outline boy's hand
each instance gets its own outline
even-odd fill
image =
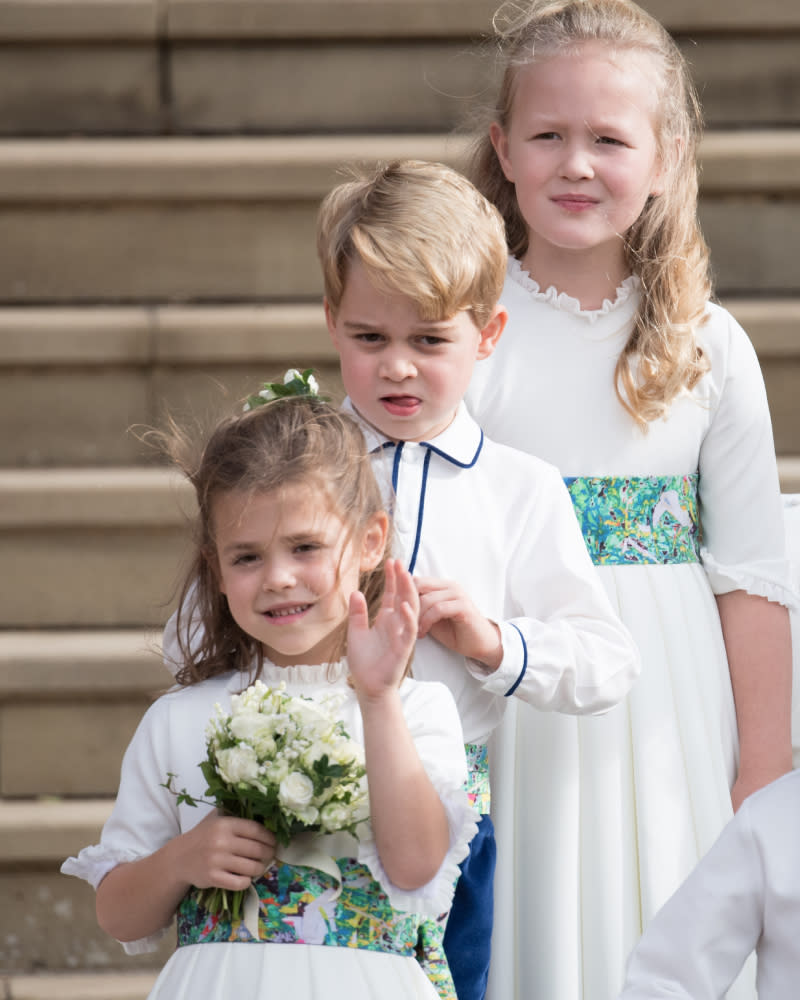
[[[418,623],[419,599],[413,579],[399,560],[389,559],[386,563],[386,579],[382,603],[372,627],[369,626],[366,602],[361,592],[352,593],[350,600],[347,645],[347,655],[350,674],[359,697],[378,698],[386,692],[395,690],[402,680],[416,640]]]
[[[415,582],[420,598],[418,638],[429,635],[450,649],[464,656],[478,661],[494,672],[502,662],[503,650],[499,627],[494,622],[482,615],[462,589],[455,582],[423,577],[415,577]]]

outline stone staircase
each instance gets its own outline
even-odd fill
[[[313,240],[315,209],[347,161],[413,156],[459,163],[464,141],[454,129],[472,103],[488,93],[491,70],[472,44],[490,25],[492,0],[0,0],[0,426],[0,545],[0,996],[7,1000],[143,1000],[169,950],[132,960],[96,927],[92,889],[57,873],[61,860],[96,838],[114,796],[121,754],[149,700],[170,682],[156,648],[186,553],[191,496],[129,428],[159,424],[165,411],[207,419],[229,408],[256,383],[292,365],[315,366],[336,393],[336,361],[325,334]],[[785,490],[800,490],[800,6],[785,0],[644,0],[685,45],[701,88],[709,129],[702,148],[702,221],[712,249],[719,296],[751,333],[765,372]]]

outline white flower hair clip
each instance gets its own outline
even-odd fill
[[[312,397],[326,400],[319,393],[319,385],[312,368],[306,369],[301,373],[298,369],[292,368],[286,372],[282,383],[263,383],[260,391],[247,397],[242,410],[246,412],[277,399],[291,397]]]

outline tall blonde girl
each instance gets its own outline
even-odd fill
[[[503,71],[499,97],[481,132],[468,173],[504,216],[511,258],[502,298],[510,320],[497,350],[475,375],[467,401],[489,436],[554,462],[565,476],[585,540],[613,602],[641,648],[642,676],[625,702],[599,719],[542,718],[517,705],[516,742],[507,726],[495,755],[498,780],[492,791],[500,857],[514,860],[497,878],[497,919],[490,988],[491,999],[613,1000],[621,988],[625,959],[647,922],[704,854],[743,797],[791,768],[789,606],[793,606],[772,433],[763,382],[751,343],[729,313],[710,301],[708,253],[697,223],[697,146],[702,122],[684,59],[663,26],[628,0],[536,0],[502,5],[494,20]],[[728,996],[754,996],[746,974]]]

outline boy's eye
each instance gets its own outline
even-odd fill
[[[376,332],[365,332],[356,334],[354,339],[359,342],[367,344],[380,344],[383,340],[383,335]]]
[[[556,132],[543,132],[534,135],[533,138],[539,140],[551,140],[559,138],[559,134]]]
[[[625,144],[618,139],[608,136],[598,136],[597,141],[601,144],[606,144],[611,145],[622,146]]]
[[[420,336],[419,342],[426,346],[438,346],[447,343],[447,338],[431,334]]]

